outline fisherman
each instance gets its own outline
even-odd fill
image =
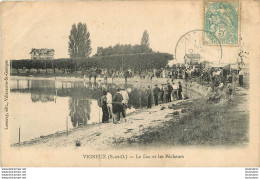
[[[154,97],[155,105],[158,105],[158,98],[160,90],[160,89],[157,84],[153,85],[155,86],[153,90]]]
[[[120,92],[121,89],[119,88],[117,88],[117,92],[113,97],[112,106],[112,110],[114,115],[114,119],[113,120],[115,121],[113,121],[115,124],[120,123],[120,114],[123,110],[123,105],[122,103],[123,97]]]
[[[239,85],[240,87],[243,86],[243,79],[244,73],[241,69],[241,71],[239,71]]]
[[[104,77],[104,82],[107,83],[107,80],[108,76],[105,72]]]
[[[168,99],[169,99],[168,96],[169,90],[167,84],[165,84],[163,85],[163,89],[164,93],[163,91],[164,95],[164,101],[165,103],[169,102]]]
[[[91,82],[92,75],[92,71],[89,71],[89,82]]]
[[[148,87],[146,91],[147,91],[147,108],[151,108],[152,104],[152,92],[150,86],[151,85],[146,86]]]
[[[178,99],[181,100],[182,100],[182,86],[180,81],[177,83],[179,83],[178,90]]]
[[[164,88],[162,87],[164,87],[162,83],[161,85],[161,90],[160,88],[161,94],[161,96],[160,96],[162,103],[164,102],[163,98],[164,100]]]
[[[102,123],[108,123],[109,121],[108,122],[109,118],[109,115],[107,105],[107,97],[106,99],[107,91],[105,90],[104,89],[103,94],[100,100],[100,104],[102,109],[103,116],[102,117]]]
[[[173,90],[172,94],[173,100],[177,100],[178,99],[177,96],[178,96],[177,93],[178,89],[178,85],[177,84],[173,82],[172,85]]]
[[[106,94],[107,100],[107,105],[109,114],[109,118],[112,118],[112,96],[108,88],[107,91],[107,96]]]
[[[128,104],[129,97],[127,91],[126,92],[124,87],[122,87],[121,91],[120,89],[120,94],[121,94],[123,98],[122,102],[123,106],[122,113],[123,118],[127,117],[126,116],[126,111]]]
[[[168,91],[168,96],[167,94],[168,102],[171,102],[171,94],[173,90],[172,85],[171,87],[170,83],[167,83]]]
[[[232,97],[231,99],[232,96],[232,92],[233,90],[232,87],[233,89],[232,83],[228,83],[226,89],[226,94],[229,102],[230,100],[231,102]]]
[[[126,85],[127,83],[127,79],[129,75],[129,71],[128,70],[124,72],[125,82]]]
[[[98,69],[97,69],[95,70],[94,71],[94,75],[93,73],[94,79],[94,83],[96,83],[96,81]]]

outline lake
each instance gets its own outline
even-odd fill
[[[95,83],[89,83],[82,81],[75,82],[48,80],[18,80],[10,79],[10,89],[11,93],[10,98],[10,106],[11,114],[9,122],[11,135],[11,143],[17,143],[19,140],[19,127],[20,129],[20,138],[21,142],[24,141],[54,133],[58,131],[64,131],[83,125],[98,123],[102,120],[102,109],[98,106],[97,101],[101,96],[103,89],[109,89],[112,95],[115,94],[118,85],[99,82]],[[146,105],[146,93],[144,88],[139,88],[128,85],[124,85],[129,94],[129,106],[128,113]]]
[[[20,140],[21,142],[47,135],[52,134],[58,131],[64,131],[78,127],[82,125],[88,125],[102,122],[102,110],[98,105],[97,101],[102,95],[102,91],[108,88],[112,95],[116,94],[116,89],[124,87],[129,95],[129,100],[127,113],[135,111],[137,109],[147,106],[146,85],[141,82],[136,82],[135,85],[130,85],[124,84],[120,85],[113,83],[106,83],[99,81],[95,83],[93,82],[77,81],[47,80],[23,79],[10,79],[10,88],[11,94],[9,99],[10,101],[10,117],[9,123],[11,135],[11,144],[18,143],[19,141],[19,128],[20,130]],[[183,95],[190,97],[200,97],[197,93],[184,87]],[[159,98],[159,103],[161,102]]]

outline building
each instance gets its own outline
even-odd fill
[[[39,49],[32,48],[31,53],[30,51],[31,57],[31,59],[39,59],[37,60],[46,59],[54,59],[54,51],[55,53],[54,49],[49,49],[45,48]]]
[[[183,63],[176,63],[171,66],[174,68],[185,68],[185,64]]]
[[[191,53],[189,54],[185,54],[184,59],[185,64],[187,65],[187,64],[191,66],[199,64],[201,58],[200,54],[195,54]]]

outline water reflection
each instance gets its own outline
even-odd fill
[[[101,108],[98,106],[97,101],[102,95],[102,91],[105,89],[109,89],[110,93],[114,95],[118,86],[117,84],[103,83],[99,81],[92,83],[80,81],[78,82],[63,81],[43,80],[10,80],[10,87],[12,95],[10,95],[10,105],[13,123],[11,127],[13,136],[11,140],[13,144],[18,142],[17,132],[20,126],[22,132],[21,137],[22,141],[30,140],[30,139],[54,133],[57,131],[62,131],[83,125],[97,123],[101,122],[102,112]],[[136,84],[134,85],[124,85],[125,88],[129,95],[128,108],[132,108],[132,110],[147,106],[147,98],[145,88],[142,84]]]
[[[56,102],[57,97],[70,97],[72,101],[91,99],[98,100],[102,95],[102,90],[109,89],[113,96],[116,92],[116,88],[119,86],[115,84],[102,83],[99,81],[95,83],[79,82],[60,81],[42,80],[11,80],[11,92],[17,92],[22,93],[24,92],[31,93],[31,98],[32,102]],[[129,93],[129,108],[139,108],[142,106],[146,106],[146,93],[144,88],[140,87],[141,88],[134,87],[130,85],[123,85]]]
[[[77,86],[76,84],[70,91],[70,97],[71,97],[69,101],[70,116],[73,127],[76,127],[82,125],[86,125],[88,120],[90,120],[91,108],[92,100],[91,102],[90,98],[84,96],[84,95],[86,92],[87,91],[83,88],[79,88],[78,84]]]
[[[95,83],[77,82],[62,81],[41,80],[10,80],[11,100],[11,105],[13,126],[14,136],[12,140],[12,144],[18,142],[17,135],[18,128],[21,127],[22,135],[22,141],[30,140],[30,139],[53,133],[57,131],[61,131],[82,125],[84,125],[101,122],[102,112],[101,108],[98,107],[97,101],[102,95],[102,91],[108,88],[113,96],[116,92],[118,85],[114,84],[101,83],[99,80]],[[127,84],[125,87],[129,93],[129,108],[136,109],[146,105],[146,97],[144,89],[137,88]],[[40,129],[34,126],[45,126]],[[70,124],[66,124],[68,120]]]
[[[31,87],[29,89],[31,93],[31,98],[32,102],[47,102],[54,101],[55,89],[55,82],[53,81],[37,81],[33,80],[35,81],[31,81]],[[28,83],[29,85],[29,82]]]

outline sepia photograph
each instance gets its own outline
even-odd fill
[[[239,1],[233,0],[223,1],[213,0],[211,1],[77,1],[45,2],[1,2],[1,9],[1,71],[2,105],[1,114],[1,158],[2,166],[61,166],[218,166],[259,166],[259,94],[252,92],[259,84],[259,73],[255,74],[259,65],[259,18],[260,6],[259,1]]]

